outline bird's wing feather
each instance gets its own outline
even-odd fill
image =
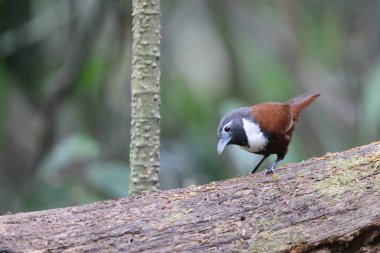
[[[283,134],[289,131],[293,126],[293,122],[292,115],[290,109],[290,105],[283,103],[264,103],[252,106],[252,111],[254,118],[259,124],[262,130],[270,134],[277,135]]]

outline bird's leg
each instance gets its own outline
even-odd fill
[[[279,158],[277,158],[265,171],[264,169],[264,173],[265,175],[274,173],[275,171],[275,169],[279,161],[283,160]]]
[[[260,166],[268,156],[269,155],[264,155],[262,158],[256,165],[251,172],[251,174],[254,174]]]

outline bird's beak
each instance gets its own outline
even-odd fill
[[[226,145],[228,145],[231,139],[231,137],[229,136],[224,137],[220,138],[218,143],[217,150],[218,155],[220,155],[223,151]]]

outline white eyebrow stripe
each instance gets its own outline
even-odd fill
[[[231,125],[232,124],[232,120],[230,121],[226,124],[223,126],[223,129],[226,127]]]

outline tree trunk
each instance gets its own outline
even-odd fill
[[[82,206],[11,215],[0,216],[0,252],[178,252],[380,252],[380,142],[339,153],[328,154],[324,157],[311,159],[297,164],[284,165],[274,175],[264,176],[259,173],[203,185],[96,203]]]
[[[130,150],[131,177],[130,190],[132,194],[146,193],[158,190],[159,153],[160,131],[159,125],[160,121],[160,88],[159,84],[160,72],[159,62],[160,56],[160,0],[154,0],[146,1],[144,0],[133,0],[133,20],[132,71],[131,85],[132,101],[131,141]]]

